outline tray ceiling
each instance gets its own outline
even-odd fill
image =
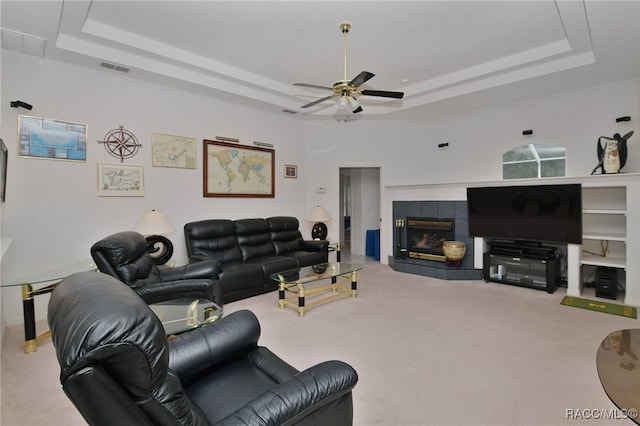
[[[335,103],[328,101],[304,110],[300,106],[329,94],[321,90],[292,86],[299,81],[328,87],[343,77],[343,40],[338,24],[346,19],[354,24],[348,36],[347,72],[350,79],[364,69],[376,74],[363,88],[406,92],[403,100],[367,97],[359,98],[367,116],[416,117],[431,111],[500,102],[638,76],[639,38],[638,29],[638,2],[521,1],[407,1],[252,1],[1,1],[2,48],[97,68],[101,72],[127,71],[127,76],[182,88],[275,111],[287,110],[309,119],[335,115]],[[113,65],[110,70],[99,64]]]

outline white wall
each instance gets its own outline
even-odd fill
[[[142,82],[112,71],[79,67],[19,54],[2,49],[2,137],[10,150],[7,200],[2,209],[2,233],[15,239],[3,262],[2,279],[7,282],[90,257],[89,248],[96,241],[112,233],[132,228],[144,210],[163,209],[179,232],[168,236],[174,244],[174,259],[187,258],[181,226],[190,221],[209,218],[236,218],[290,215],[298,217],[304,234],[309,235],[306,209],[304,128],[302,124],[288,116],[270,113],[192,93]],[[202,139],[215,139],[216,135],[240,138],[242,144],[252,145],[254,140],[273,143],[275,151],[275,198],[203,198]],[[32,115],[88,124],[88,153],[86,162],[57,161],[17,157],[17,114]],[[96,197],[97,163],[120,163],[97,143],[105,134],[120,125],[134,133],[142,144],[141,152],[124,163],[144,165],[145,197]],[[194,170],[151,167],[151,132],[158,132],[198,138],[198,168]],[[20,288],[4,289],[2,314],[9,324],[22,322]],[[298,164],[299,179],[284,179],[283,164]],[[44,318],[48,296],[38,296],[35,301],[38,318]],[[33,111],[9,108],[10,100],[20,99],[33,105]]]

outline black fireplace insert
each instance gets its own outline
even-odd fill
[[[453,240],[455,235],[454,223],[454,219],[450,218],[432,218],[410,217],[407,220],[407,242],[409,257],[413,258],[438,261],[444,262],[445,258],[442,246],[443,241]]]

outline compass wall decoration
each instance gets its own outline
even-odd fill
[[[142,146],[138,141],[135,135],[128,130],[124,129],[123,125],[119,125],[119,129],[114,129],[106,133],[104,140],[98,142],[99,144],[103,144],[108,153],[114,157],[120,159],[121,163],[123,163],[125,159],[131,158],[136,155],[138,151]]]

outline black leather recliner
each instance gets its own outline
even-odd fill
[[[116,278],[131,287],[149,304],[184,298],[198,298],[214,301],[221,307],[223,303],[221,291],[217,278],[219,270],[217,262],[213,260],[171,268],[158,268],[147,250],[147,242],[141,234],[133,231],[123,231],[109,236],[95,243],[90,249],[91,255],[99,270]]]
[[[52,293],[48,308],[48,322],[61,371],[60,380],[64,391],[89,424],[94,425],[316,425],[351,425],[353,416],[352,391],[358,379],[355,369],[340,361],[326,361],[300,372],[282,360],[266,348],[258,346],[261,325],[249,310],[234,312],[214,322],[168,340],[159,320],[141,298],[130,288],[114,278],[100,272],[84,272],[73,275],[62,281]]]

